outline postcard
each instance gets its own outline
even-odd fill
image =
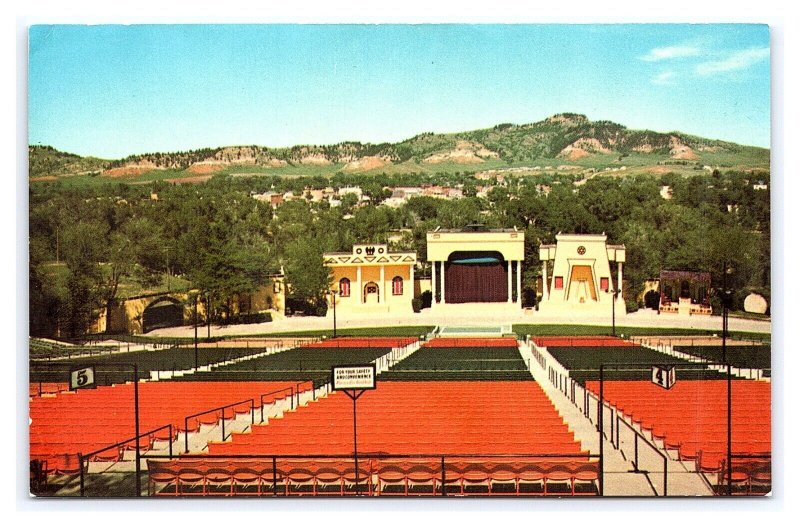
[[[756,24],[617,24],[32,25],[28,34],[29,344],[30,494],[38,499],[111,497],[170,498],[508,498],[768,496],[772,491],[770,192],[770,27]]]

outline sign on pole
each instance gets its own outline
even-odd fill
[[[332,390],[349,390],[376,389],[376,368],[375,364],[369,364],[367,365],[334,366],[332,369]]]
[[[674,385],[676,381],[675,366],[660,366],[654,365],[652,368],[652,382],[666,389],[670,389]]]
[[[74,390],[80,388],[94,387],[95,381],[95,371],[93,366],[90,366],[74,370],[70,372],[70,390]]]

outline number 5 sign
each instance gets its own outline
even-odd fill
[[[71,371],[70,376],[70,390],[74,390],[80,388],[94,387],[95,381],[95,374],[94,367],[87,367]]]

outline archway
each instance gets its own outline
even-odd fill
[[[183,306],[181,302],[173,298],[167,297],[160,297],[149,304],[145,309],[142,316],[142,332],[146,333],[152,330],[162,328],[179,326],[183,325]]]
[[[363,304],[378,304],[380,301],[380,293],[378,284],[374,282],[369,282],[364,285],[363,294]]]

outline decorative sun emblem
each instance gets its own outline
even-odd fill
[[[577,249],[578,254],[580,255],[584,255],[586,251],[586,248],[583,246],[579,246]]]

